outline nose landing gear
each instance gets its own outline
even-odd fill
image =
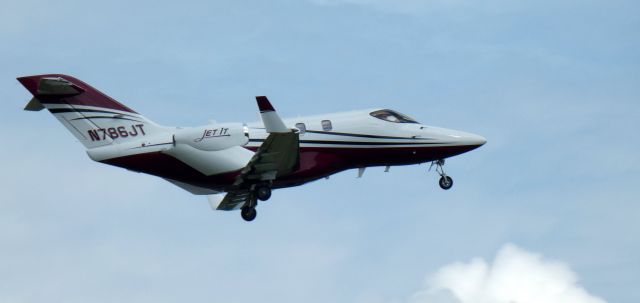
[[[453,184],[453,181],[451,177],[447,176],[442,176],[439,181],[439,184],[442,189],[447,190],[451,188]]]
[[[435,166],[436,167],[436,171],[441,177],[439,180],[439,185],[442,189],[446,190],[450,189],[453,185],[453,179],[444,172],[443,165],[445,164],[445,160],[443,159],[438,159],[440,160],[433,161],[430,166],[429,171]]]

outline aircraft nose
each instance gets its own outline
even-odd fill
[[[473,146],[478,147],[483,145],[488,141],[482,136],[470,133],[462,132],[456,132],[452,134],[449,134],[449,136],[455,138],[455,140],[458,144],[462,145]]]
[[[486,138],[485,138],[482,136],[474,134],[469,134],[462,140],[464,141],[470,145],[482,146],[483,145],[487,142]]]

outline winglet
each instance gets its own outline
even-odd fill
[[[262,113],[270,111],[275,111],[275,110],[270,102],[266,96],[256,96],[256,98],[260,112]]]
[[[271,104],[266,96],[256,96],[257,103],[260,111],[262,120],[266,130],[269,133],[287,133],[292,131],[288,128],[287,128]]]

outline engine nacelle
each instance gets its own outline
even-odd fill
[[[249,141],[247,128],[239,123],[226,123],[224,124],[214,124],[197,127],[184,128],[176,131],[174,138],[176,144],[185,144],[204,151],[217,151],[226,149],[235,146],[245,146]]]

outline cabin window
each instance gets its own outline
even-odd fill
[[[330,120],[321,120],[322,128],[324,131],[331,131],[332,129],[332,124]]]
[[[386,109],[381,110],[375,111],[370,113],[370,115],[376,118],[390,122],[397,123],[418,123],[418,122],[411,118],[398,112],[392,110]]]
[[[299,131],[300,134],[304,134],[306,131],[306,125],[303,123],[296,123],[295,126]]]

